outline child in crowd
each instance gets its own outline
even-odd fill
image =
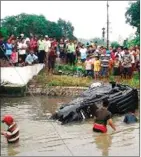
[[[112,58],[110,58],[109,61],[109,77],[112,73],[113,69],[113,64],[114,62]]]
[[[115,59],[113,65],[113,75],[117,77],[118,76],[120,76],[120,69],[121,61],[119,60],[119,56],[117,55],[116,54]]]
[[[137,117],[136,119],[135,111],[130,111],[129,113],[125,115],[123,122],[127,124],[129,124],[134,123],[138,121]]]
[[[84,63],[86,72],[86,76],[92,76],[92,64],[90,56],[88,54],[86,61]]]
[[[80,76],[81,76],[81,72],[83,68],[83,63],[81,62],[81,58],[82,57],[78,56],[77,65],[76,63],[77,71],[77,75]]]
[[[19,57],[18,66],[21,67],[25,66],[25,63],[22,59],[22,57]]]
[[[10,40],[9,39],[5,45],[6,50],[5,54],[7,57],[6,58],[9,62],[10,57],[12,53],[12,51],[13,45],[12,45]]]
[[[7,131],[1,131],[1,135],[4,135],[7,140],[8,143],[15,143],[19,141],[19,129],[14,119],[11,115],[5,115],[2,120],[2,122],[6,124],[8,127]]]
[[[99,77],[99,75],[101,68],[101,63],[98,56],[95,57],[94,66],[94,77],[96,81]]]
[[[15,46],[12,50],[12,53],[10,57],[11,61],[11,64],[15,66],[17,65],[18,61],[18,53],[16,48]]]
[[[81,62],[84,63],[87,57],[87,50],[83,44],[80,49]]]

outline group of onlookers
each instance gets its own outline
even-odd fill
[[[87,75],[91,75],[95,77],[95,79],[99,78],[100,77],[107,77],[111,75],[112,74],[115,76],[120,76],[126,78],[131,78],[135,70],[136,71],[140,72],[140,50],[140,49],[138,46],[134,47],[132,47],[129,49],[125,47],[126,48],[124,48],[120,46],[116,49],[113,49],[111,46],[109,50],[105,50],[107,49],[103,47],[97,47],[95,51],[94,50],[94,55],[87,55],[86,61],[84,62],[85,64],[85,68],[87,72]]]
[[[36,52],[35,51],[35,50],[37,46],[35,41],[32,36],[29,40],[29,38],[24,38],[24,34],[22,34],[17,38],[13,35],[12,34],[6,42],[1,38],[1,46],[0,44],[1,50],[1,55],[0,53],[1,62],[4,63],[0,66],[21,66],[30,65],[34,63],[38,62],[38,57]]]
[[[96,43],[90,42],[88,46],[81,43],[76,40],[74,41],[62,38],[58,41],[54,38],[49,38],[47,35],[38,37],[34,36],[31,33],[30,38],[24,37],[24,34],[22,34],[17,38],[12,34],[5,43],[1,37],[0,42],[1,51],[0,58],[4,58],[7,62],[9,66],[13,65],[16,66],[20,66],[31,65],[37,63],[45,63],[48,68],[48,70],[53,72],[56,61],[62,62],[60,63],[63,64],[77,65],[78,72],[81,68],[85,68],[86,72],[86,75],[90,75],[96,79],[100,77],[107,77],[112,74],[116,76],[120,76],[131,77],[135,70],[140,71],[140,62],[139,58],[140,54],[140,50],[139,46],[132,47],[128,48],[120,46],[117,48],[110,47],[108,51],[104,46],[98,46]],[[5,65],[1,64],[1,66],[5,66]],[[4,61],[5,60],[1,60],[1,62]]]

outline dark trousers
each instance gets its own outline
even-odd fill
[[[17,58],[21,58],[24,63],[27,55],[25,54],[22,55],[18,55],[20,56]]]
[[[69,53],[67,54],[68,62],[72,65],[76,64],[75,63],[75,55],[73,53]]]
[[[124,77],[128,76],[131,77],[132,75],[132,71],[131,67],[126,68],[128,67],[124,67],[123,69],[123,73]]]
[[[93,77],[93,71],[91,70],[86,70],[86,76],[90,76]]]
[[[40,63],[44,63],[45,57],[45,51],[44,50],[40,50],[38,53],[39,64]]]

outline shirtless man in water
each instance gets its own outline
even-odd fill
[[[115,125],[114,124],[111,118],[111,111],[110,113],[107,109],[109,104],[108,100],[104,100],[103,103],[103,104],[102,108],[98,109],[97,108],[96,114],[95,118],[96,116],[95,122],[93,126],[93,131],[95,132],[99,132],[106,133],[107,131],[107,124],[109,124],[112,128],[112,129],[116,131]]]

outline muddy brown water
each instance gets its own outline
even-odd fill
[[[77,156],[139,156],[139,123],[134,124],[130,125],[123,124],[123,116],[118,116],[114,117],[114,120],[117,130],[115,133],[109,126],[107,134],[95,133],[92,130],[93,120],[85,121],[81,123],[75,123],[67,125],[62,126],[57,122],[51,121],[47,121],[47,117],[50,113],[54,112],[57,107],[62,103],[68,102],[73,98],[64,98],[60,97],[56,98],[42,96],[34,98],[30,97],[18,98],[3,98],[1,101],[1,117],[5,114],[12,114],[15,118],[20,128],[20,139],[19,143],[12,145],[8,145],[4,137],[1,135],[1,156],[40,156]],[[5,129],[7,127],[3,124],[1,124],[1,129]]]

